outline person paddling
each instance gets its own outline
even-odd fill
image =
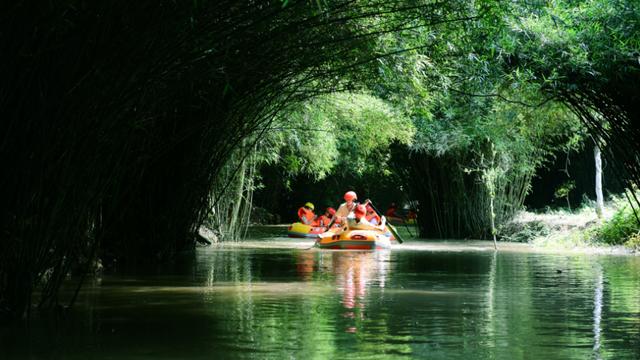
[[[345,203],[341,204],[336,212],[335,217],[335,222],[339,223],[343,223],[350,214],[354,211],[356,206],[357,194],[353,191],[347,191],[344,196]]]
[[[382,222],[380,217],[375,211],[371,205],[370,202],[366,202],[366,220],[373,225],[378,225]]]
[[[358,204],[355,209],[354,211],[355,219],[356,223],[361,224],[372,225],[369,221],[366,216],[367,212],[366,206],[362,204]]]
[[[353,191],[349,191],[344,195],[345,203],[341,204],[332,221],[329,229],[323,233],[318,235],[319,240],[317,240],[320,244],[324,241],[333,241],[328,239],[340,236],[351,228],[359,230],[374,230],[383,232],[390,231],[399,243],[403,242],[400,236],[391,224],[387,224],[385,216],[380,216],[378,211],[368,198],[363,204],[357,204],[357,194]],[[375,218],[372,216],[370,217],[376,221],[380,220],[378,224],[372,224],[367,217],[368,207],[370,207],[377,216]],[[343,225],[336,228],[331,228],[332,223]],[[349,219],[348,227],[346,226]]]
[[[341,204],[335,216],[337,223],[343,224],[347,218],[355,218],[358,223],[365,223],[369,225],[377,226],[381,223],[380,218],[373,210],[370,204],[370,200],[368,199],[362,204],[357,204],[357,196],[354,191],[350,191],[344,194],[345,203]],[[375,216],[367,216],[368,208],[371,208]],[[374,219],[375,223],[371,222],[370,219]]]
[[[357,205],[354,211],[355,218],[355,222],[359,228],[381,230],[379,231],[384,231],[386,223],[384,216],[381,219],[380,223],[372,223],[367,217],[367,208],[370,207],[370,200],[366,200],[365,203],[367,205],[361,204]]]
[[[325,227],[329,227],[333,218],[336,213],[335,209],[331,207],[328,207],[323,215],[322,215],[317,219],[319,227],[320,226]]]

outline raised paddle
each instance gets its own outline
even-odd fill
[[[389,229],[398,242],[398,243],[402,244],[404,242],[394,226],[391,223],[387,222],[386,225]],[[378,215],[382,217],[381,213],[373,204],[369,199],[369,203],[373,209]]]

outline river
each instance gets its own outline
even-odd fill
[[[640,359],[640,256],[535,253],[517,245],[495,253],[488,242],[430,243],[415,241],[385,251],[365,252],[308,249],[311,241],[268,237],[230,245],[197,248],[195,254],[185,254],[173,263],[150,269],[121,269],[107,273],[87,283],[74,308],[60,321],[37,318],[19,326],[0,329],[0,359],[284,359],[375,359],[379,358],[470,359]]]

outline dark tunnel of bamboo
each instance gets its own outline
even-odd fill
[[[216,178],[235,148],[247,137],[256,135],[287,105],[319,94],[364,84],[375,77],[375,59],[385,55],[374,52],[376,34],[398,31],[410,23],[425,25],[467,17],[459,12],[455,2],[332,1],[326,2],[288,1],[259,2],[87,1],[48,2],[22,1],[0,4],[0,52],[3,58],[0,70],[0,158],[4,167],[0,179],[0,315],[7,317],[24,317],[36,304],[40,310],[65,305],[59,295],[60,286],[70,272],[86,274],[97,257],[125,262],[160,262],[193,243],[195,231],[206,216]],[[619,84],[604,84],[594,92],[564,93],[564,99],[592,126],[591,130],[613,144],[617,160],[622,161],[627,178],[638,183],[640,172],[638,157],[638,99],[626,97],[630,90]],[[593,108],[604,115],[612,127],[604,130],[592,113]],[[362,19],[376,19],[363,25]]]
[[[374,53],[376,34],[395,31],[410,22],[424,24],[456,18],[447,4],[404,4],[380,1],[285,2],[223,2],[118,1],[114,2],[68,1],[46,3],[25,1],[1,5],[0,51],[3,55],[0,91],[0,108],[2,112],[1,143],[3,170],[0,186],[2,194],[0,260],[0,313],[21,318],[37,303],[41,309],[61,305],[58,289],[69,272],[85,273],[96,257],[129,262],[162,260],[193,243],[193,234],[206,215],[212,187],[217,175],[236,146],[246,137],[258,134],[281,109],[296,101],[363,82],[372,76],[374,59],[385,54]],[[363,27],[362,19],[385,17]],[[38,290],[38,299],[32,299],[33,290]]]

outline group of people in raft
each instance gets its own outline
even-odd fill
[[[328,228],[332,226],[340,226],[349,217],[355,218],[355,221],[360,224],[366,224],[381,228],[384,228],[385,219],[380,217],[375,210],[368,199],[362,204],[357,203],[357,194],[353,191],[349,191],[344,194],[345,202],[340,205],[337,211],[333,207],[328,207],[323,215],[317,216],[314,212],[314,205],[310,202],[305,203],[298,211],[298,216],[301,222],[307,225],[315,227],[323,227]],[[396,207],[393,203],[385,214],[387,218],[393,219],[394,218],[402,220],[396,213]]]

